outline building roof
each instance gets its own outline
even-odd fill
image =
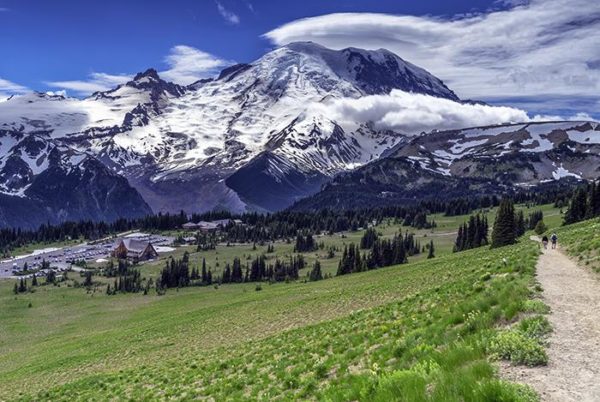
[[[223,227],[228,225],[233,221],[230,219],[223,219],[219,220],[215,220],[210,223],[212,223],[218,226],[223,226]]]
[[[202,221],[197,224],[197,225],[199,228],[206,229],[217,229],[219,225],[217,223],[213,222]]]
[[[148,241],[144,241],[135,239],[123,239],[122,241],[125,247],[128,251],[130,251],[138,253],[142,253],[150,244],[151,247],[151,245]]]

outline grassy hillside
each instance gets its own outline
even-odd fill
[[[600,219],[593,219],[571,225],[560,227],[554,229],[559,237],[559,245],[566,250],[568,254],[576,258],[583,265],[593,268],[595,271],[600,272]]]
[[[86,294],[82,288],[42,287],[37,292],[14,297],[9,282],[0,283],[0,301],[4,307],[0,313],[0,399],[103,400],[112,398],[133,400],[163,398],[187,399],[211,396],[217,399],[273,399],[328,398],[332,400],[484,400],[525,400],[533,398],[529,390],[499,381],[487,357],[494,354],[534,364],[543,352],[528,340],[521,348],[530,358],[525,360],[511,353],[494,328],[510,322],[531,304],[524,301],[530,297],[538,246],[526,241],[519,245],[497,250],[481,249],[420,262],[311,283],[265,285],[257,292],[254,284],[232,285],[215,288],[190,288],[160,296]]]

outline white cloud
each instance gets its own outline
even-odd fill
[[[68,95],[66,90],[59,90],[57,91],[46,91],[46,94],[52,96],[58,96],[67,97],[67,95]]]
[[[351,98],[337,99],[325,104],[317,104],[312,107],[323,109],[319,111],[337,121],[351,123],[357,121],[371,122],[377,129],[389,129],[408,134],[418,134],[436,129],[445,130],[477,126],[484,126],[505,123],[530,121],[529,117],[525,111],[509,107],[499,107],[477,104],[464,104],[441,98],[397,90],[393,90],[389,95],[373,95],[355,99]]]
[[[532,0],[531,2],[511,1],[514,8],[450,20],[437,18],[360,13],[333,14],[293,21],[264,35],[274,43],[280,45],[295,41],[312,41],[337,49],[353,46],[367,48],[387,48],[410,61],[425,68],[442,79],[462,98],[482,99],[554,96],[562,99],[562,106],[567,107],[571,98],[585,96],[598,98],[600,83],[600,2],[593,0]]]
[[[169,68],[158,73],[163,79],[183,85],[188,85],[200,79],[215,75],[221,68],[234,63],[230,61],[224,60],[195,48],[183,45],[179,45],[172,48],[164,60]],[[102,91],[107,91],[127,82],[133,79],[133,74],[123,74],[115,75],[95,72],[90,74],[88,79],[82,80],[50,81],[45,82],[46,85],[53,88],[57,88],[74,92],[77,96],[87,96],[95,92]],[[0,79],[0,92],[2,92],[2,82]]]
[[[29,89],[23,86],[7,80],[0,78],[0,102],[5,100],[12,95],[25,93],[30,91]]]
[[[586,113],[581,112],[567,117],[559,115],[536,115],[530,120],[535,121],[595,121],[594,117],[593,117]]]
[[[192,47],[183,45],[179,45],[172,48],[169,55],[164,59],[170,68],[159,73],[163,79],[183,85],[188,85],[200,79],[215,75],[221,68],[234,63],[217,57],[208,53]]]
[[[240,19],[238,15],[227,9],[223,6],[221,2],[217,1],[215,1],[219,13],[224,19],[228,23],[236,25],[240,23]]]
[[[91,73],[88,80],[53,81],[45,82],[45,84],[51,87],[58,88],[65,90],[69,90],[74,92],[78,95],[86,96],[99,91],[106,91],[112,89],[121,84],[123,84],[132,79],[132,77],[128,75],[114,75],[103,73]]]

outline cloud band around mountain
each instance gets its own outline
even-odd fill
[[[389,95],[374,95],[357,98],[343,98],[313,105],[317,110],[336,122],[353,124],[357,121],[371,122],[377,129],[392,130],[406,134],[413,135],[434,130],[445,130],[519,122],[526,122],[534,120],[542,120],[543,117],[530,118],[525,111],[510,107],[501,107],[478,104],[466,104],[422,94],[410,93],[394,89]],[[556,119],[563,119],[557,116],[552,116]]]

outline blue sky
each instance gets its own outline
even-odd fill
[[[115,85],[139,71],[153,66],[174,81],[209,75],[230,63],[252,61],[273,47],[293,40],[314,40],[330,47],[387,47],[407,60],[424,67],[447,82],[461,97],[483,99],[493,103],[514,104],[536,113],[572,114],[582,112],[594,115],[599,105],[600,56],[594,31],[600,31],[600,9],[597,0],[470,1],[328,0],[279,1],[257,0],[87,1],[77,0],[0,0],[0,46],[3,60],[0,64],[0,94],[32,89],[44,91],[66,89],[70,95],[83,95],[95,88]],[[565,49],[574,54],[567,57]]]

